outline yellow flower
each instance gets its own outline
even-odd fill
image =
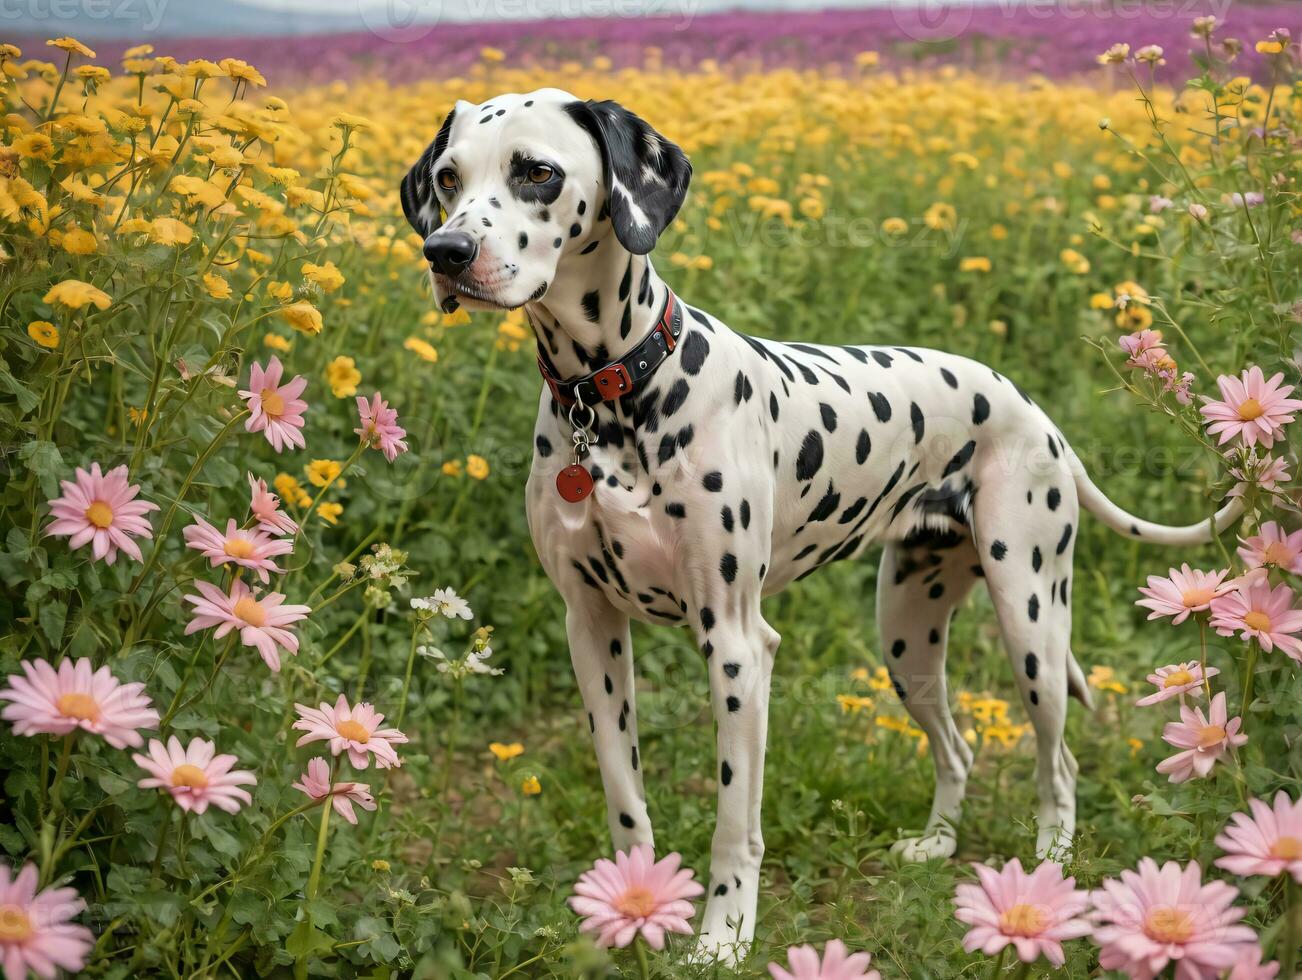
[[[1001,337],[1006,337],[1008,330],[1008,322],[998,319],[992,319],[988,325],[990,331],[994,334]]]
[[[338,289],[345,281],[344,277],[332,261],[328,261],[320,265],[309,263],[304,264],[302,271],[304,278],[320,287],[323,292],[331,293]]]
[[[855,57],[855,64],[859,67],[876,67],[880,62],[880,54],[876,51],[866,51],[858,53]]]
[[[45,161],[52,157],[54,150],[54,144],[47,134],[34,132],[24,134],[13,141],[12,147],[21,157]]]
[[[68,309],[78,310],[90,304],[101,310],[107,309],[112,301],[110,296],[91,284],[75,279],[67,279],[56,284],[42,297],[45,303],[56,303]]]
[[[1073,249],[1063,249],[1060,253],[1060,259],[1067,268],[1073,273],[1079,275],[1084,275],[1090,271],[1090,264],[1087,258],[1077,251]]]
[[[229,298],[232,294],[232,290],[228,281],[218,274],[214,273],[203,273],[202,280],[205,289],[212,298],[222,300]]]
[[[327,459],[318,459],[312,461],[304,467],[309,482],[318,487],[324,488],[338,477],[342,468],[338,462]]]
[[[388,861],[381,859],[372,860],[371,866],[373,870],[383,873],[388,873],[391,869],[390,863]]]
[[[336,114],[332,121],[332,125],[339,128],[358,130],[364,130],[373,128],[373,123],[368,118],[350,113],[345,112]]]
[[[868,685],[874,690],[881,691],[887,691],[892,689],[893,685],[889,675],[889,671],[884,667],[877,667]]]
[[[266,284],[266,290],[269,295],[283,303],[287,303],[292,299],[294,290],[292,285],[287,282],[279,281],[271,281]]]
[[[317,308],[305,300],[302,300],[284,307],[279,311],[281,315],[295,330],[310,335],[315,335],[320,333],[323,327],[322,315]]]
[[[340,398],[355,396],[362,377],[361,373],[357,369],[353,357],[337,356],[326,366],[325,376],[335,397]]]
[[[1144,744],[1139,738],[1131,737],[1126,740],[1131,750],[1131,758],[1135,757],[1142,749]]]
[[[1153,321],[1153,317],[1147,306],[1137,303],[1129,303],[1115,315],[1116,325],[1120,328],[1132,332],[1150,327]]]
[[[463,465],[461,460],[449,460],[442,464],[441,470],[444,475],[452,477],[460,477],[463,472]]]
[[[260,87],[266,85],[266,80],[256,68],[241,60],[230,58],[220,60],[219,65],[229,77],[235,80],[242,80],[247,82],[251,85]]]
[[[489,751],[500,761],[508,761],[519,756],[524,753],[524,746],[519,742],[506,744],[495,742],[489,744]]]
[[[55,47],[72,54],[78,54],[91,59],[97,57],[94,51],[72,37],[66,36],[46,41],[47,46]]]
[[[464,308],[459,308],[451,314],[443,314],[441,320],[443,326],[448,327],[466,325],[470,323],[471,319],[468,312]]]
[[[960,261],[960,272],[978,272],[987,273],[991,271],[992,265],[989,258],[982,256],[977,256],[973,257],[965,257]]]
[[[40,346],[52,349],[59,347],[60,337],[58,329],[51,322],[38,320],[30,323],[27,328],[28,336]]]
[[[1114,305],[1114,299],[1111,294],[1104,292],[1097,292],[1091,295],[1089,304],[1091,309],[1099,310],[1104,309],[1111,309]]]
[[[72,228],[63,235],[60,246],[65,252],[75,255],[88,255],[95,254],[99,249],[98,241],[92,232],[79,228]]]
[[[487,62],[502,62],[505,58],[505,54],[502,50],[492,47],[485,46],[480,49],[480,57]]]
[[[438,351],[426,341],[417,337],[413,336],[407,338],[403,344],[403,348],[414,353],[427,362],[434,363],[438,361]]]
[[[263,339],[264,344],[268,347],[281,352],[289,352],[292,346],[290,341],[274,333],[268,332]]]
[[[826,214],[826,206],[824,202],[820,197],[804,197],[799,204],[799,209],[802,215],[812,220],[819,220]]]
[[[1097,62],[1102,65],[1124,63],[1128,58],[1130,51],[1129,45],[1125,43],[1116,43],[1110,47],[1107,51],[1097,57]]]
[[[194,236],[193,229],[184,223],[176,219],[165,217],[153,219],[150,236],[154,242],[167,246],[185,245],[192,241]]]
[[[537,776],[530,775],[523,780],[521,784],[521,792],[526,796],[535,796],[541,794],[542,788],[539,780]]]
[[[481,456],[473,454],[469,454],[466,460],[466,472],[470,477],[482,481],[488,477],[490,469],[488,461]]]
[[[1265,40],[1256,42],[1255,49],[1257,53],[1270,55],[1282,53],[1285,49],[1284,42],[1277,40]]]
[[[841,708],[843,714],[850,713],[858,713],[865,710],[871,712],[874,706],[873,700],[869,697],[840,694],[836,699]]]
[[[889,217],[882,222],[881,229],[886,235],[897,236],[905,234],[909,229],[908,222],[902,218],[898,217]]]
[[[1115,671],[1110,667],[1095,664],[1092,668],[1087,680],[1089,685],[1099,690],[1122,694],[1127,693],[1128,689],[1126,685],[1115,679]]]
[[[127,410],[128,418],[134,427],[139,428],[148,417],[148,413],[146,409],[129,406]]]
[[[929,206],[924,215],[924,222],[928,228],[935,230],[951,230],[955,227],[956,219],[956,209],[950,204],[943,202],[936,202]]]
[[[316,508],[318,516],[326,523],[332,525],[336,525],[343,511],[343,506],[336,502],[323,502]]]

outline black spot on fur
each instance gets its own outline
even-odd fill
[[[740,664],[730,662],[723,665],[723,669],[726,675],[730,678],[736,678],[740,671]]]
[[[995,540],[992,545],[990,551],[991,556],[996,560],[1002,561],[1005,557],[1007,553],[1007,546],[1002,540]]]
[[[1039,572],[1043,562],[1041,549],[1037,546],[1034,546],[1032,554],[1032,567],[1035,572]]]
[[[881,367],[888,368],[892,366],[893,360],[889,355],[881,351],[875,350],[871,350],[870,355]]]
[[[987,399],[982,394],[978,393],[974,397],[972,413],[972,418],[973,424],[978,425],[982,424],[989,418],[990,412],[990,405]]]
[[[1038,597],[1033,594],[1028,601],[1028,616],[1032,622],[1038,621],[1040,603]]]
[[[879,422],[889,422],[892,416],[892,408],[887,398],[882,394],[875,392],[869,392],[868,397],[870,401],[875,415]]]
[[[1073,526],[1067,523],[1064,528],[1061,536],[1056,548],[1056,554],[1061,555],[1066,551],[1071,541],[1073,532]]]
[[[738,568],[736,556],[730,553],[725,553],[720,560],[720,573],[726,583],[730,584],[734,582],[736,577]]]
[[[741,525],[743,529],[748,529],[751,518],[751,509],[747,499],[742,499],[740,506],[740,515]]]
[[[732,770],[728,762],[724,761],[721,766],[721,781],[724,786],[728,786],[731,782],[732,778]]]
[[[825,403],[820,403],[820,412],[824,428],[830,433],[835,431],[837,423],[837,415],[834,409],[829,405]]]
[[[902,639],[896,639],[892,645],[891,649],[891,653],[894,657],[898,658],[902,656],[906,650],[906,642]]]
[[[915,443],[920,443],[924,437],[925,429],[925,420],[921,408],[916,403],[911,403],[910,410],[911,423],[915,440]]]
[[[536,436],[535,443],[537,452],[540,457],[545,458],[549,457],[553,453],[553,448],[546,436],[540,433]]]
[[[722,474],[716,470],[706,474],[702,481],[703,486],[710,492],[718,492],[722,490],[723,484]]]
[[[796,478],[802,482],[811,479],[821,467],[823,461],[824,449],[821,435],[815,430],[810,429],[804,439],[796,461]]]
[[[620,640],[617,638],[611,640],[610,647],[610,652],[613,657],[619,657],[622,653],[622,645]]]
[[[727,709],[730,713],[734,713],[740,710],[741,704],[740,699],[735,696],[728,696],[726,700]]]
[[[1052,487],[1048,492],[1046,500],[1047,506],[1051,511],[1057,509],[1061,502],[1061,494],[1057,487]]]
[[[942,479],[952,476],[964,467],[972,459],[976,446],[975,441],[969,441],[955,454],[947,464],[942,475]]]
[[[619,819],[622,826],[629,829],[633,828],[635,825],[633,818],[626,813],[621,813]]]
[[[771,392],[769,402],[769,409],[772,420],[776,422],[779,416],[779,404],[775,393]]]
[[[702,333],[692,332],[687,337],[682,344],[679,353],[682,368],[688,374],[694,376],[699,373],[709,353],[710,346],[708,341]]]
[[[723,527],[725,531],[731,533],[734,528],[734,519],[732,509],[727,505],[723,505],[721,512],[721,518]]]
[[[584,310],[585,317],[591,322],[598,322],[600,319],[600,295],[598,290],[593,290],[583,295],[581,302]]]
[[[715,617],[710,607],[702,607],[700,611],[700,620],[703,628],[708,631],[713,628],[715,621]]]
[[[941,367],[940,372],[942,377],[948,386],[957,390],[958,385],[958,381],[955,375],[947,369]]]
[[[1024,664],[1026,677],[1032,680],[1036,679],[1038,672],[1038,659],[1035,653],[1026,653]]]

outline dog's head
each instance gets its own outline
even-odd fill
[[[629,252],[646,255],[682,206],[692,170],[684,153],[637,116],[614,102],[584,101],[554,88],[531,93],[503,95],[477,106],[460,100],[444,121],[435,138],[401,183],[401,202],[408,221],[425,238],[424,253],[430,265],[438,305],[447,312],[464,303],[470,309],[515,308],[542,298],[555,280],[562,264],[610,235]]]

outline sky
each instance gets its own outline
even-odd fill
[[[198,36],[294,35],[366,30],[375,22],[398,23],[523,21],[572,17],[631,17],[681,13],[687,3],[693,14],[732,10],[805,10],[838,7],[908,6],[912,7],[959,6],[1010,0],[0,0],[0,37],[66,34],[87,38],[152,38]]]

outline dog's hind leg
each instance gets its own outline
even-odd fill
[[[970,590],[980,570],[971,539],[952,532],[915,535],[905,541],[888,544],[880,564],[877,594],[877,617],[883,654],[897,694],[912,717],[927,735],[935,770],[935,796],[923,836],[899,840],[891,850],[910,862],[952,856],[973,754],[955,725],[948,702],[945,665],[949,623],[954,611]]]
[[[616,851],[625,851],[640,843],[653,844],[652,828],[647,810],[638,741],[632,652],[627,617],[599,596],[591,594],[568,598],[566,626],[573,668],[587,712],[587,724],[593,738],[606,799],[612,842]]]
[[[760,826],[771,671],[780,636],[762,619],[757,596],[735,612],[721,613],[717,623],[707,615],[698,636],[707,660],[713,708],[717,726],[718,771],[718,810],[712,845],[707,905],[701,923],[697,950],[707,958],[733,962],[743,957],[754,935],[760,867],[765,847]]]
[[[1074,666],[1070,651],[1071,617],[1070,597],[1072,556],[1079,515],[1076,494],[1070,476],[1049,474],[1032,482],[1029,492],[1012,490],[1004,494],[979,494],[975,504],[974,527],[978,549],[1016,680],[1037,739],[1037,787],[1039,796],[1037,854],[1042,858],[1070,850],[1074,830],[1077,765],[1063,738],[1069,689],[1079,685],[1079,668]]]

